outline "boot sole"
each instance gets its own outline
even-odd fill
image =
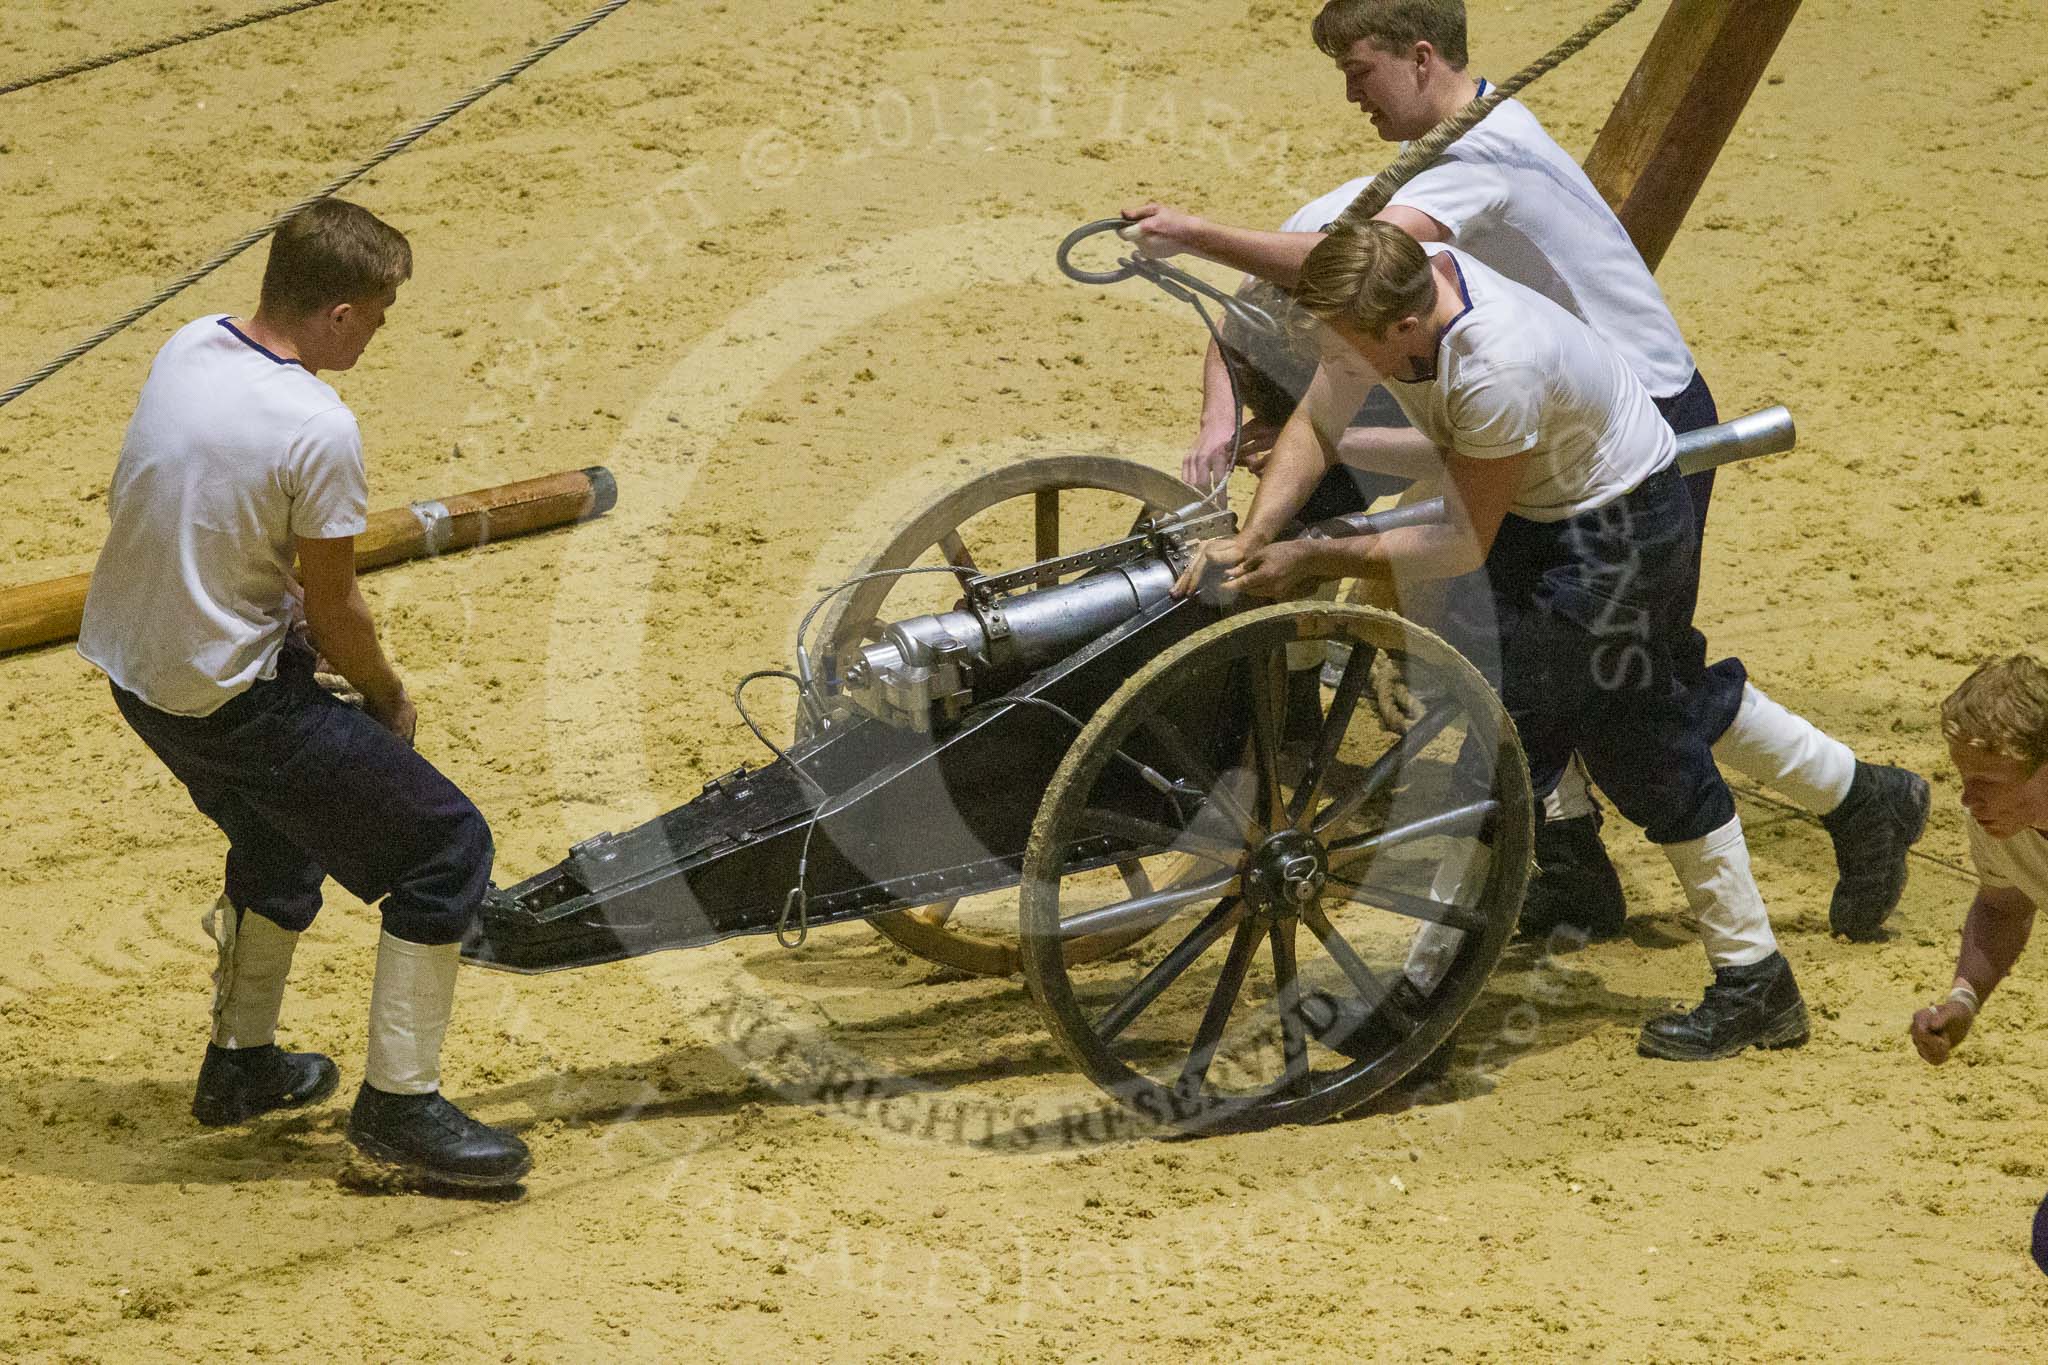
[[[330,1065],[315,1088],[303,1096],[284,1098],[258,1105],[211,1104],[196,1096],[191,1109],[192,1117],[204,1127],[222,1127],[239,1125],[267,1113],[307,1107],[331,1096],[338,1087],[340,1078],[338,1069]]]
[[[1802,1001],[1783,1011],[1767,1022],[1757,1036],[1725,1048],[1713,1050],[1693,1049],[1671,1043],[1647,1034],[1639,1035],[1637,1051],[1640,1056],[1671,1061],[1713,1061],[1735,1056],[1753,1046],[1767,1051],[1801,1046],[1811,1038],[1807,1008]]]
[[[532,1165],[530,1156],[515,1169],[504,1173],[485,1174],[444,1170],[402,1155],[374,1139],[351,1132],[346,1137],[353,1149],[351,1165],[356,1169],[346,1173],[356,1181],[370,1187],[446,1186],[472,1190],[497,1189],[518,1184],[530,1173]]]

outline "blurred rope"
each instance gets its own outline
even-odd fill
[[[243,236],[193,270],[171,282],[148,299],[50,361],[0,395],[0,407],[7,404],[253,246],[297,213],[345,188],[501,86],[509,82],[631,1],[611,0],[545,42],[501,72],[394,139],[369,158],[291,206],[263,226]]]
[[[251,25],[328,4],[334,0],[292,0],[288,3],[238,17],[222,20],[201,28],[83,60],[29,77],[0,85],[0,96],[47,83]]]

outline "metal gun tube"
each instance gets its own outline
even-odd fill
[[[1796,445],[1796,428],[1790,411],[1779,405],[1678,436],[1676,464],[1681,474],[1688,476],[1735,462],[1788,451]],[[1350,513],[1320,521],[1305,529],[1300,539],[1324,539],[1383,533],[1405,527],[1443,523],[1449,516],[1441,496],[1377,513]]]

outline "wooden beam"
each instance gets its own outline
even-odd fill
[[[1625,226],[1650,269],[1656,270],[1798,8],[1800,0],[1674,0],[1585,161],[1586,172]]]
[[[358,571],[462,549],[600,515],[616,502],[616,484],[603,467],[591,467],[457,495],[438,502],[426,502],[370,513],[365,531],[356,538],[355,558]],[[0,654],[70,640],[77,635],[91,574],[81,574],[0,590]]]

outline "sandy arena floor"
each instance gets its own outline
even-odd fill
[[[245,1130],[203,1131],[186,1114],[204,1037],[209,959],[196,920],[217,887],[221,841],[118,720],[99,677],[67,647],[0,660],[0,918],[0,1355],[12,1359],[1177,1359],[1232,1357],[1701,1360],[2039,1358],[2048,1294],[2023,1245],[2048,1176],[2048,990],[2034,955],[1950,1068],[1922,1067],[1903,1037],[1910,1011],[1945,982],[1970,881],[1934,708],[1979,655],[2048,642],[2037,471],[2048,408],[2039,80],[2048,40],[2038,0],[1808,0],[1661,274],[1727,414],[1782,400],[1800,421],[1800,451],[1723,475],[1702,621],[1776,695],[1876,758],[1930,773],[1938,810],[1888,945],[1828,938],[1829,845],[1816,825],[1743,795],[1759,876],[1817,1019],[1806,1049],[1685,1068],[1633,1055],[1642,1018],[1698,994],[1704,970],[1667,870],[1631,830],[1609,827],[1638,915],[1630,938],[1560,959],[1512,952],[1465,1028],[1453,1084],[1431,1102],[1323,1126],[1183,1143],[1111,1133],[1014,982],[947,982],[857,925],[821,933],[798,955],[760,939],[541,979],[465,973],[447,1067],[450,1091],[526,1135],[539,1164],[516,1203],[363,1196],[341,1188],[343,1102]],[[617,472],[622,501],[603,522],[375,575],[369,590],[422,711],[421,743],[491,816],[504,882],[692,796],[707,777],[761,757],[726,699],[740,671],[785,661],[796,613],[894,519],[963,477],[1033,452],[1106,451],[1173,468],[1192,430],[1199,333],[1177,306],[1060,279],[1050,251],[1065,228],[1152,195],[1259,222],[1385,159],[1305,35],[1313,4],[636,3],[352,192],[412,235],[418,272],[366,360],[338,384],[363,421],[379,507],[596,463]],[[584,0],[351,0],[15,96],[0,105],[0,382],[17,376],[584,12]],[[105,482],[148,357],[182,319],[253,306],[259,250],[0,413],[5,583],[87,568],[103,533]],[[285,1040],[330,1051],[357,1082],[375,917],[338,890],[301,952]],[[4,77],[243,9],[175,0],[10,3],[0,32]],[[1584,151],[1655,24],[1654,3],[1528,97],[1565,145]],[[1476,70],[1505,75],[1595,7],[1474,0]],[[780,1047],[914,1085],[895,1106],[787,1085],[750,1060]]]

